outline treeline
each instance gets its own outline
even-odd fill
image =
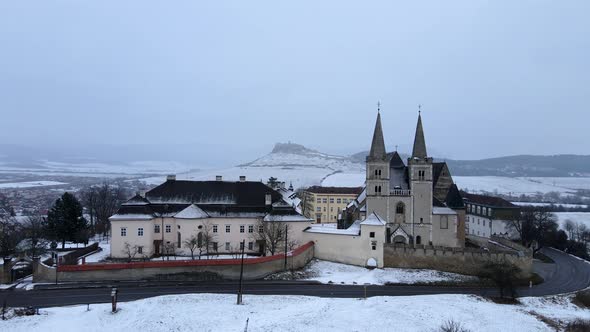
[[[42,255],[50,248],[65,248],[66,242],[87,244],[90,238],[98,234],[107,237],[110,231],[110,223],[108,218],[115,213],[121,203],[129,197],[129,191],[120,186],[103,183],[103,184],[86,188],[79,193],[80,199],[71,193],[67,192],[57,199],[51,207],[46,215],[42,215],[38,212],[25,216],[7,215],[0,217],[0,256],[7,257],[22,255],[29,257],[38,257]]]

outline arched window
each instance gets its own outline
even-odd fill
[[[375,186],[375,193],[376,193],[380,192],[378,190],[378,186]]]
[[[416,244],[419,245],[421,244],[421,236],[416,236]]]
[[[382,190],[381,186],[378,186],[378,192],[381,193],[382,191]]]
[[[404,214],[405,212],[405,207],[404,203],[400,202],[396,205],[396,214]]]

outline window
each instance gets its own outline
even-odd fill
[[[423,223],[423,218],[421,216],[420,221],[420,223]]]
[[[446,216],[441,216],[441,226],[440,224],[441,229],[448,229],[448,216],[444,215]]]
[[[327,208],[325,207],[324,207],[323,210],[325,213]]]
[[[416,239],[416,244],[420,245],[421,243],[421,236],[417,236]]]
[[[253,233],[254,231],[254,225],[250,224],[252,225],[248,225],[248,233]]]
[[[488,208],[488,216],[492,216],[492,209],[490,208]]]
[[[466,217],[467,222],[470,222],[469,216]]]
[[[121,229],[121,236],[126,236],[127,232],[127,228],[123,227]]]
[[[481,214],[481,207],[479,206],[477,206],[477,214]]]
[[[421,181],[425,180],[425,171],[423,170],[418,170],[418,180],[422,180]]]
[[[154,232],[156,233],[160,233],[160,225],[156,224],[154,226]]]
[[[317,207],[316,210],[317,212],[321,212],[321,207]]]
[[[377,241],[372,241],[371,244],[372,250],[376,250],[377,245]]]
[[[143,254],[143,246],[138,246],[137,249],[137,253],[139,254]]]
[[[225,245],[225,249],[226,251],[230,251],[230,242],[226,242]]]
[[[166,233],[170,233],[171,231],[171,225],[165,225],[165,231]]]
[[[342,202],[342,199],[339,198],[335,201],[339,204]]]
[[[370,232],[370,238],[374,238],[375,236],[375,232]]]
[[[259,225],[258,230],[259,233],[263,233],[264,231],[264,225]]]
[[[486,224],[486,220],[483,220],[483,225],[485,228]]]
[[[181,248],[182,243],[181,238],[181,233],[179,232],[177,232],[177,248]]]
[[[245,233],[245,225],[240,225],[239,227],[240,233]]]
[[[404,214],[405,212],[405,207],[403,203],[401,202],[399,202],[396,206],[396,214]]]
[[[248,250],[253,250],[253,244],[255,243],[251,242],[248,242]]]
[[[330,212],[333,212],[334,210],[334,208],[332,206],[330,209]]]
[[[330,203],[334,203],[334,198],[330,198]]]
[[[214,233],[218,233],[218,225],[213,225],[212,232]]]
[[[482,210],[483,215],[486,215],[487,213],[487,208],[485,207],[483,207]]]
[[[478,226],[480,223],[480,219],[478,217],[477,222]]]
[[[242,242],[244,241],[240,242],[240,250],[243,250],[244,248],[244,242]]]
[[[218,242],[212,242],[212,245],[213,251],[218,251]]]
[[[317,198],[316,202],[319,203],[321,203],[322,199],[321,201],[321,198]]]
[[[144,230],[143,228],[138,228],[137,231],[137,235],[139,236],[143,236]]]
[[[317,213],[316,216],[316,221],[317,223],[321,223],[321,218],[322,214],[321,213]]]
[[[323,198],[323,203],[327,203],[327,198]]]
[[[225,225],[225,231],[226,233],[230,233],[231,231],[231,225]]]

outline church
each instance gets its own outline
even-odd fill
[[[370,150],[366,160],[366,174],[365,187],[359,195],[347,205],[340,218],[337,230],[322,224],[313,224],[304,231],[303,240],[315,242],[314,254],[316,258],[355,265],[380,267],[387,266],[385,249],[394,246],[414,248],[443,248],[450,249],[465,247],[465,209],[463,199],[453,180],[446,162],[435,162],[427,152],[421,115],[419,112],[412,153],[405,163],[397,151],[386,153],[380,112],[378,112]]]
[[[386,152],[381,120],[381,115],[379,111],[376,122],[369,154],[366,158],[366,188],[354,203],[349,205],[346,211],[350,219],[362,218],[374,213],[385,222],[386,243],[426,245],[453,247],[463,247],[465,235],[464,228],[465,213],[463,200],[445,162],[434,162],[432,157],[428,155],[425,140],[421,114],[419,112],[412,151],[406,165],[397,151],[390,153]]]

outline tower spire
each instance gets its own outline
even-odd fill
[[[416,129],[414,142],[412,154],[412,158],[426,159],[427,155],[426,146],[425,142],[423,129],[421,117],[421,105],[419,105],[419,114]]]
[[[384,140],[381,122],[380,111],[380,105],[378,102],[378,112],[371,147],[370,152],[366,160],[385,160],[387,156],[386,155]]]

